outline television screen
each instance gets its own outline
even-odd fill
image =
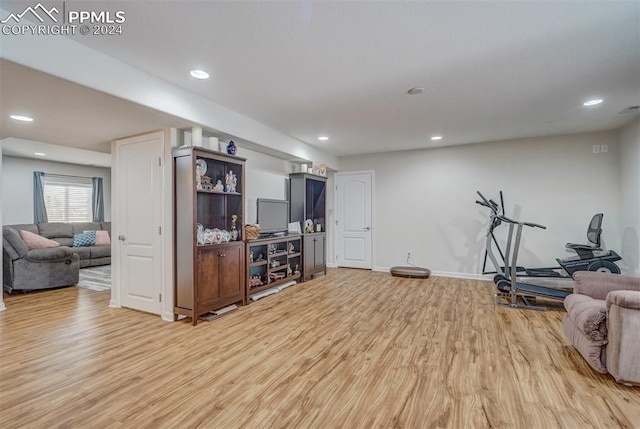
[[[257,198],[257,222],[260,226],[260,234],[266,234],[284,232],[288,231],[289,215],[289,202],[285,200],[280,200]]]

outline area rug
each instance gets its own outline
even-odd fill
[[[102,266],[90,267],[80,269],[79,280],[77,286],[80,287],[96,291],[104,291],[111,290],[111,265],[106,265]]]

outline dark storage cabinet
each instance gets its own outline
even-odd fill
[[[303,279],[307,280],[321,272],[326,274],[326,177],[305,173],[292,173],[290,177],[290,222],[300,222],[303,235],[303,260],[302,271]]]
[[[235,303],[246,302],[245,287],[245,248],[242,235],[242,226],[244,222],[244,167],[245,159],[198,147],[182,147],[174,150],[174,204],[175,218],[174,222],[175,244],[175,297],[174,314],[191,317],[195,326],[199,316]]]
[[[304,235],[303,259],[304,279],[310,279],[314,275],[321,272],[326,273],[326,233],[313,233]]]
[[[253,295],[266,289],[291,281],[296,281],[301,278],[302,260],[301,235],[296,234],[280,237],[251,240],[247,241],[247,299]]]

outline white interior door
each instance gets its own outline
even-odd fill
[[[117,272],[120,291],[120,302],[122,306],[161,315],[162,307],[161,301],[162,281],[162,243],[161,230],[163,209],[162,204],[162,162],[164,143],[164,133],[157,132],[116,141],[116,161],[118,165],[116,229],[113,237],[119,247],[119,266]]]
[[[373,172],[356,172],[354,173],[339,173],[334,176],[336,181],[336,200],[337,262],[338,266],[356,268],[372,269],[372,192]]]

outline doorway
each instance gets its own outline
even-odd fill
[[[372,205],[373,197],[372,193],[374,176],[374,171],[364,171],[360,172],[336,173],[334,177],[336,184],[336,242],[337,266],[344,267],[368,269],[372,269],[372,253],[373,245],[372,240],[373,226]]]

